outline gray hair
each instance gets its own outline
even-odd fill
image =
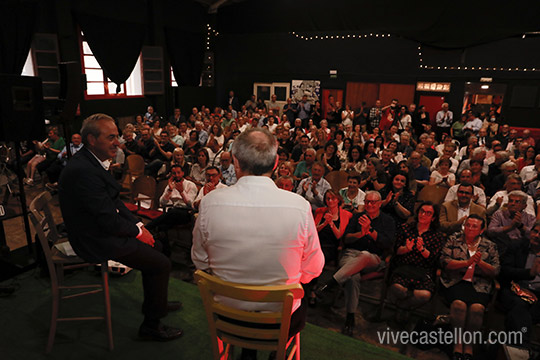
[[[81,135],[83,144],[88,145],[87,141],[88,135],[92,135],[97,139],[101,133],[101,131],[99,127],[98,122],[102,120],[115,122],[111,116],[101,113],[90,115],[90,116],[84,120],[82,126],[81,131]]]
[[[517,167],[515,163],[513,161],[509,160],[505,162],[501,165],[501,169],[504,170],[505,170],[512,166],[516,166]]]
[[[272,171],[276,163],[278,145],[276,139],[267,129],[261,128],[252,128],[241,133],[235,140],[232,147],[232,154],[238,161],[241,170],[248,174],[257,175],[262,175]]]
[[[306,149],[305,153],[309,152],[308,151],[313,153],[313,155],[316,155],[317,152],[314,148],[310,147]]]
[[[508,194],[508,198],[510,198],[510,196],[520,197],[521,198],[521,202],[524,203],[526,202],[528,195],[524,192],[520,190],[514,190],[509,193]]]
[[[370,190],[365,192],[365,197],[363,198],[367,198],[367,196],[372,194],[378,197],[378,200],[382,200],[381,194],[378,191],[374,190]]]
[[[495,153],[498,154],[504,162],[508,161],[510,157],[509,152],[505,151],[499,151]]]
[[[472,153],[473,156],[477,156],[481,154],[482,152],[485,153],[486,153],[486,150],[481,147],[478,147],[474,149]]]

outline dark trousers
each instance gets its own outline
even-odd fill
[[[160,230],[165,231],[176,225],[181,225],[189,223],[191,220],[191,213],[189,209],[179,208],[170,208],[167,212],[152,221],[145,226],[149,230],[153,230],[157,228]]]
[[[53,163],[47,168],[46,167],[45,171],[47,174],[50,183],[54,183],[58,182],[59,177],[64,167],[61,161],[58,160]]]
[[[500,294],[499,299],[506,312],[505,325],[506,331],[520,331],[523,335],[523,344],[514,344],[517,345],[523,345],[528,347],[530,344],[530,334],[532,329],[532,325],[540,322],[540,305],[538,301],[534,304],[531,305],[523,300],[508,288],[502,288]],[[527,331],[522,331],[523,327],[527,329]]]
[[[142,309],[146,321],[157,321],[161,318],[167,315],[168,288],[169,276],[171,269],[171,262],[161,251],[161,245],[156,241],[155,248],[138,241],[138,245],[136,250],[130,254],[113,259],[125,265],[141,271],[142,275],[144,299]]]

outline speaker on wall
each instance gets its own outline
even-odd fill
[[[0,140],[7,141],[17,141],[37,139],[41,139],[45,134],[45,128],[43,112],[43,106],[42,83],[40,78],[14,75],[0,74]]]

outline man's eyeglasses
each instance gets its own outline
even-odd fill
[[[382,200],[365,200],[365,203],[368,204],[375,204],[380,201]]]

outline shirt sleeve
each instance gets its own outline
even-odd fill
[[[193,262],[197,269],[204,270],[209,270],[209,263],[208,254],[205,245],[206,240],[202,229],[201,228],[201,222],[204,221],[204,210],[201,208],[201,212],[195,223],[193,233],[193,243],[191,251],[191,257]]]
[[[324,256],[321,249],[318,235],[312,213],[309,206],[306,206],[306,216],[305,237],[306,239],[302,258],[300,283],[310,283],[311,280],[320,275],[324,266]]]

